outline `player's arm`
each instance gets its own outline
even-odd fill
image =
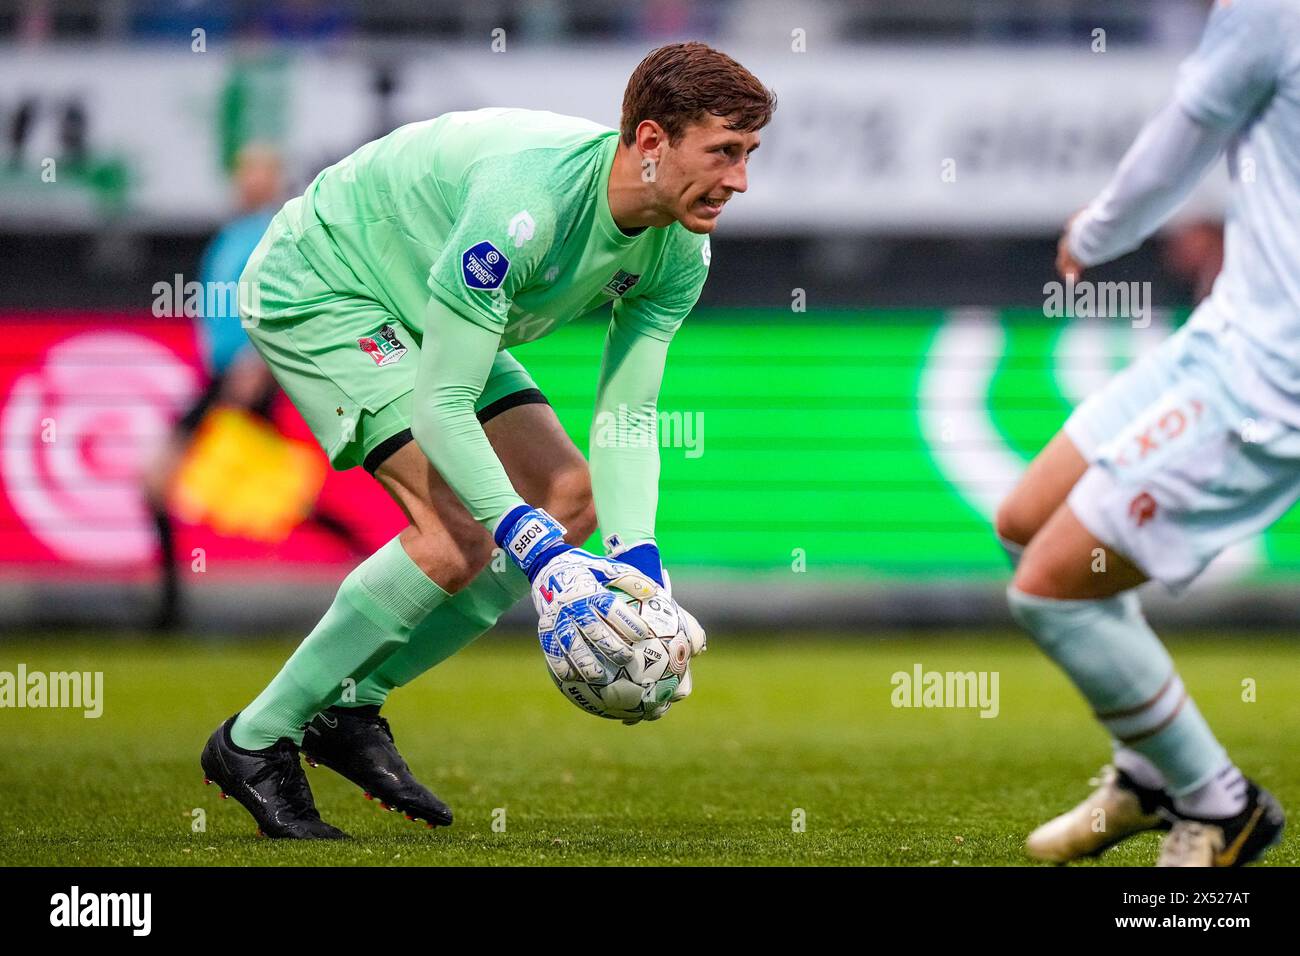
[[[486,382],[500,344],[501,330],[468,320],[436,297],[431,298],[426,310],[421,358],[412,399],[412,434],[419,447],[475,519],[492,531],[502,515],[523,504],[476,416],[476,404]]]
[[[475,518],[494,533],[495,540],[529,579],[535,607],[539,614],[550,665],[565,680],[576,670],[594,678],[603,672],[595,653],[621,666],[632,660],[632,643],[649,633],[641,618],[606,592],[608,584],[647,597],[655,586],[638,574],[624,574],[614,562],[582,552],[564,541],[565,528],[542,509],[531,507],[519,497],[475,414],[475,404],[482,392],[500,342],[501,332],[465,319],[434,297],[430,302],[412,406],[412,435],[438,472]],[[553,633],[560,608],[570,607],[565,633]]]
[[[1146,125],[1103,191],[1069,223],[1058,254],[1058,271],[1077,274],[1084,268],[1114,259],[1136,248],[1162,225],[1185,200],[1230,141],[1233,131],[1204,126],[1192,119],[1176,103],[1168,105]]]
[[[683,232],[676,235],[659,268],[652,287],[639,296],[615,300],[603,356],[589,451],[595,508],[608,553],[639,568],[659,582],[666,584],[655,535],[660,467],[658,436],[658,398],[669,346],[674,334],[699,299],[708,271],[708,245]]]
[[[1174,100],[1145,126],[1105,189],[1069,223],[1058,252],[1058,270],[1067,273],[1113,259],[1135,248],[1165,222],[1190,193],[1242,126],[1266,104],[1273,91],[1281,50],[1272,8],[1276,0],[1240,0],[1215,6],[1198,50],[1183,64]]]
[[[632,660],[631,644],[650,632],[644,622],[606,590],[610,586],[648,596],[656,585],[633,570],[577,549],[564,540],[566,529],[542,509],[531,507],[519,497],[474,412],[501,342],[513,297],[526,285],[543,260],[555,223],[544,197],[534,192],[523,209],[519,194],[506,196],[495,176],[484,176],[479,190],[470,182],[455,228],[430,271],[420,364],[412,397],[412,434],[424,454],[477,521],[481,522],[530,581],[534,605],[538,612],[552,666],[601,673],[595,653],[621,666]],[[569,608],[564,630],[554,632],[560,608]],[[525,232],[516,228],[525,214],[531,225]]]
[[[657,403],[671,337],[654,335],[628,317],[618,301],[606,337],[590,438],[589,454],[595,509],[608,552],[634,565],[663,585],[663,570],[654,538],[660,468],[657,423]]]
[[[505,187],[505,172],[486,162],[469,168],[463,182],[455,222],[430,268],[426,283],[430,294],[423,317],[424,336],[412,401],[412,435],[424,454],[475,519],[493,532],[503,516],[523,504],[476,417],[475,407],[486,382],[507,325],[511,300],[531,279],[549,244],[552,220],[524,183]],[[523,206],[530,207],[539,232],[526,243],[515,244],[510,223]]]

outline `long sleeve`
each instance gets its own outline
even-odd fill
[[[595,507],[603,539],[616,534],[625,545],[654,539],[660,468],[657,402],[670,342],[699,299],[707,274],[711,257],[708,239],[674,226],[673,241],[643,294],[615,298],[603,354],[589,452]]]
[[[1147,124],[1122,161],[1110,183],[1073,223],[1068,240],[1072,252],[1084,266],[1110,260],[1133,249],[1168,219],[1230,142],[1267,104],[1276,91],[1285,51],[1285,31],[1279,29],[1279,15],[1285,11],[1285,0],[1237,0],[1215,4],[1198,47],[1181,65],[1173,102]]]
[[[502,334],[466,320],[432,298],[427,309],[420,365],[412,398],[412,434],[422,451],[477,521],[493,531],[495,522],[506,512],[523,503],[491,445],[474,411],[495,358]]]
[[[1082,265],[1100,264],[1129,252],[1160,227],[1185,200],[1214,161],[1220,156],[1234,133],[1231,128],[1205,126],[1190,118],[1181,106],[1172,102],[1148,123],[1124,157],[1108,185],[1075,220],[1069,234],[1070,249]]]
[[[592,428],[589,454],[595,506],[603,538],[615,534],[628,543],[654,539],[660,469],[657,402],[669,344],[667,337],[648,334],[616,312],[606,338]]]

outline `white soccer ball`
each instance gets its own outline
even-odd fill
[[[640,601],[619,591],[619,598],[640,615],[650,629],[651,636],[634,644],[632,660],[620,667],[604,662],[600,680],[576,679],[561,680],[552,673],[552,680],[570,702],[592,714],[629,723],[659,719],[671,704],[689,695],[692,689],[690,658],[704,649],[703,633],[696,622],[677,607],[674,601],[662,592]]]

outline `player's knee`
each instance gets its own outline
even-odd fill
[[[1012,582],[1012,589],[1024,595],[1041,598],[1058,596],[1055,592],[1053,577],[1048,569],[1043,566],[1043,562],[1038,560],[1032,554],[1017,566]]]
[[[1095,569],[1095,558],[1059,542],[1059,536],[1053,536],[1052,540],[1040,539],[1028,548],[1017,565],[1012,580],[1012,588],[1035,599],[1086,600],[1107,596],[1114,592],[1104,573]]]
[[[1023,547],[1027,545],[1039,529],[1033,518],[1018,496],[1013,493],[1002,500],[995,514],[994,525],[997,536],[1004,542]]]
[[[570,544],[581,545],[596,530],[597,522],[589,470],[583,463],[558,471],[548,485],[545,502],[542,506],[568,530],[565,537]]]
[[[567,542],[576,546],[580,546],[597,530],[597,519],[593,500],[589,496],[578,510],[573,510],[563,522],[567,530],[565,537]]]

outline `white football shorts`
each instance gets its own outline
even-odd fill
[[[1130,366],[1074,410],[1064,431],[1091,465],[1067,497],[1073,513],[1093,535],[1175,593],[1188,586],[1223,549],[1266,529],[1281,517],[1300,496],[1300,429],[1258,410],[1238,395],[1223,339],[1212,330],[1187,325]]]

